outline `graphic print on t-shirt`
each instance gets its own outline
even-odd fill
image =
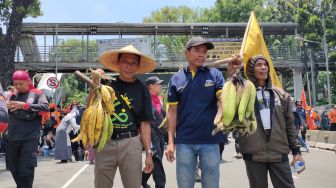
[[[132,120],[130,120],[130,117],[128,113],[130,111],[124,108],[128,108],[127,107],[131,109],[133,108],[131,103],[132,99],[129,99],[127,95],[126,93],[125,95],[121,95],[122,100],[124,100],[124,102],[127,106],[121,104],[121,100],[117,99],[114,104],[115,108],[115,112],[112,117],[112,119],[113,127],[117,129],[126,129],[134,124]]]

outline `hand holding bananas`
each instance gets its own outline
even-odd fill
[[[102,76],[102,72],[98,71],[91,70],[91,74],[92,80],[91,80],[77,70],[74,74],[89,84],[91,88],[94,88],[94,94],[90,101],[88,106],[84,112],[81,120],[80,127],[80,134],[74,139],[70,141],[74,142],[82,140],[84,148],[88,144],[91,146],[97,146],[99,152],[104,148],[107,141],[112,135],[113,131],[113,127],[111,117],[115,110],[113,105],[116,98],[115,93],[112,87],[105,85],[99,85],[99,81],[97,82]],[[108,78],[105,75],[104,78]]]
[[[256,130],[257,124],[254,112],[254,106],[256,94],[256,90],[254,84],[250,81],[245,79],[240,75],[241,59],[239,56],[233,56],[228,63],[228,68],[227,66],[229,78],[223,87],[221,96],[222,110],[222,114],[217,114],[215,118],[214,123],[216,127],[211,134],[215,135],[218,131],[228,132],[233,131],[238,129],[242,135],[249,134],[253,134]]]

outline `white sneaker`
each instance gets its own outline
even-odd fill
[[[306,152],[309,152],[310,147],[307,143],[306,146]]]

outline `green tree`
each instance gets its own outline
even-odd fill
[[[77,39],[69,39],[67,40],[62,40],[58,41],[57,45],[57,49],[56,47],[52,48],[52,52],[50,55],[50,59],[51,61],[55,61],[56,55],[58,61],[67,62],[78,62],[87,60],[97,60],[99,55],[98,53],[98,49],[96,41],[94,40],[89,41],[88,47],[86,41],[84,41]]]
[[[263,21],[265,17],[269,17],[270,13],[267,12],[264,7],[266,2],[265,0],[216,0],[215,5],[209,9],[205,10],[205,18],[203,19],[208,19],[209,22],[247,22],[249,18],[250,14],[251,11],[255,11],[255,12],[259,19],[259,21]]]
[[[159,22],[164,23],[189,23],[196,22],[202,17],[204,13],[204,9],[192,9],[186,6],[183,6],[175,7],[166,6],[158,10],[152,12],[150,16],[143,19],[143,22],[148,23],[155,23]],[[189,38],[189,36],[174,36],[166,35],[164,36],[159,36],[158,40],[161,45],[164,45],[166,52],[164,52],[168,54],[168,57],[170,57],[169,54],[180,54],[183,52],[185,43],[186,43]]]
[[[79,39],[69,39],[67,40],[59,40],[57,44],[57,51],[55,46],[52,50],[53,54],[50,54],[50,60],[54,62],[57,55],[57,61],[66,62],[77,62],[86,61],[87,53],[89,53],[88,57],[90,61],[91,60],[97,60],[99,55],[96,41],[90,40],[87,48],[87,42]],[[86,99],[87,95],[85,89],[85,83],[79,79],[73,74],[63,74],[61,81],[60,86],[59,92],[62,92],[61,102],[63,106],[69,105],[75,100],[82,105],[86,105]]]
[[[71,104],[75,99],[79,104],[84,105],[86,104],[86,100],[87,94],[85,90],[85,84],[73,74],[69,74],[64,74],[62,77],[60,86],[60,90],[62,93],[61,102],[62,100],[62,105],[65,106]]]
[[[40,7],[40,0],[0,0],[0,21],[9,24],[5,35],[0,27],[0,74],[1,78],[0,79],[3,86],[5,89],[11,82],[11,75],[14,71],[14,65],[15,53],[17,45],[20,39],[21,30],[23,18],[29,16],[36,17],[42,14]]]

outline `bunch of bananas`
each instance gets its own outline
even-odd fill
[[[88,143],[91,146],[97,146],[98,151],[101,151],[104,147],[108,139],[112,136],[113,130],[113,126],[112,122],[111,117],[115,110],[114,106],[114,102],[116,99],[115,93],[112,87],[105,85],[101,85],[95,89],[95,94],[92,98],[88,107],[84,112],[80,124],[80,133],[77,137],[70,141],[73,141],[71,142],[82,141],[84,147],[86,147]]]
[[[167,128],[168,124],[168,114],[169,104],[165,104],[166,109],[165,107],[166,115],[161,123],[158,127],[159,129],[162,128]]]
[[[222,114],[218,114],[215,118],[214,123],[216,127],[211,134],[215,135],[218,131],[228,132],[233,131],[238,129],[242,135],[251,134],[255,132],[257,128],[257,124],[254,111],[254,106],[256,94],[256,90],[254,84],[250,81],[243,78],[239,75],[233,75],[224,85],[222,91],[221,99],[222,105]]]

